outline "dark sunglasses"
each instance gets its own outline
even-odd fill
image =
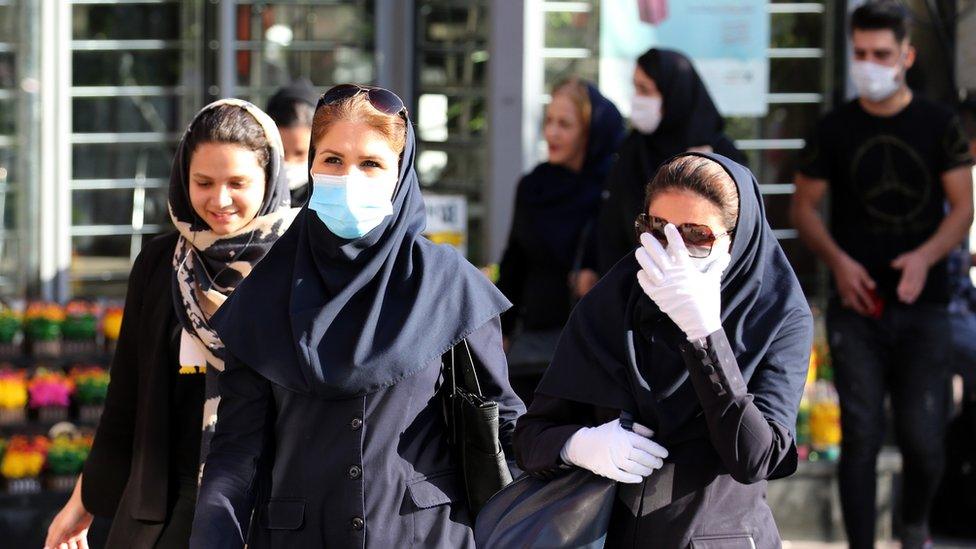
[[[379,111],[389,115],[405,114],[406,108],[401,98],[391,91],[380,87],[362,86],[355,84],[340,84],[331,88],[322,96],[323,104],[332,104],[355,96],[361,93],[366,94],[367,99],[372,106]]]
[[[733,233],[735,229],[718,234],[714,234],[711,228],[702,224],[684,223],[676,226],[691,258],[705,258],[709,256],[715,241],[719,238]],[[662,218],[645,214],[640,214],[635,221],[635,227],[638,237],[643,233],[649,233],[666,248],[668,243],[664,228],[669,222]]]

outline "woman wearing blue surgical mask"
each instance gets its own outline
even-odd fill
[[[633,219],[640,213],[644,189],[664,161],[676,154],[687,151],[716,152],[741,163],[745,162],[745,157],[723,133],[724,122],[690,59],[676,51],[654,48],[642,55],[637,61],[633,77],[635,93],[633,98],[630,119],[633,129],[620,148],[617,161],[610,171],[598,220],[599,260],[601,271],[606,272],[619,260],[639,245],[632,230]]]
[[[203,477],[190,547],[228,547],[473,547],[471,518],[455,458],[450,453],[438,392],[442,354],[464,341],[470,346],[483,395],[499,404],[500,439],[508,459],[515,419],[525,409],[509,385],[498,315],[511,305],[476,269],[451,248],[424,239],[425,211],[414,166],[416,140],[402,101],[389,90],[347,84],[330,89],[319,100],[313,124],[309,166],[313,189],[309,201],[291,228],[214,321],[230,356],[220,382],[222,401],[218,423]]]

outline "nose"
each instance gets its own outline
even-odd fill
[[[221,209],[227,208],[233,204],[233,202],[230,190],[227,185],[220,185],[218,187],[215,199],[217,207]]]

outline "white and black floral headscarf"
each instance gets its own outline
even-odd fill
[[[275,125],[268,115],[251,103],[236,99],[224,99],[209,104],[196,115],[184,134],[174,157],[169,190],[169,210],[172,221],[180,234],[173,259],[174,272],[173,283],[175,311],[188,340],[197,345],[206,362],[206,400],[204,406],[201,456],[205,457],[215,424],[219,395],[215,377],[224,367],[224,345],[209,323],[211,316],[264,256],[290,225],[299,209],[290,208],[290,196],[283,167],[283,149],[280,136]],[[261,206],[255,218],[236,232],[218,236],[194,210],[189,195],[189,164],[193,146],[189,139],[194,127],[204,113],[223,106],[238,107],[254,118],[264,131],[269,147],[265,191]],[[180,374],[204,373],[198,366],[181,365]]]

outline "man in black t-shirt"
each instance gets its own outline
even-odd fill
[[[829,266],[833,275],[832,297],[827,316],[828,335],[840,402],[843,433],[839,473],[842,509],[850,547],[873,547],[875,527],[876,458],[885,435],[884,400],[890,394],[898,440],[904,463],[903,547],[929,547],[928,513],[943,468],[942,436],[944,432],[950,339],[947,304],[951,295],[945,256],[963,240],[973,220],[971,158],[959,120],[949,109],[915,96],[905,83],[905,72],[916,58],[908,39],[908,16],[896,0],[876,0],[863,5],[851,15],[853,55],[851,75],[860,97],[825,115],[802,155],[790,214],[802,240]],[[830,229],[821,219],[817,208],[829,190]]]

